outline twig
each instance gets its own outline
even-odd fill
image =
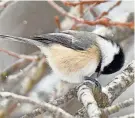
[[[98,16],[94,9],[96,5],[95,3],[94,5],[89,8],[91,9],[89,9],[95,19],[97,16]]]
[[[72,19],[76,21],[77,22],[82,22],[83,20],[84,19],[78,18],[79,19],[76,18],[72,15],[67,12],[61,7],[54,2],[52,1],[48,1],[49,4],[54,8],[61,14],[64,16],[67,16]]]
[[[1,81],[0,83],[2,84],[2,88],[6,90],[7,91],[13,91],[14,93],[14,89],[16,92],[16,90],[20,90],[20,84],[22,80],[21,78],[23,78],[28,74],[28,69],[29,71],[31,67],[32,68],[34,63],[37,63],[37,60],[36,62],[34,61],[32,62],[30,61],[26,59],[19,59],[19,60],[6,69],[0,74],[1,76]],[[3,109],[4,114],[6,115],[6,113],[10,113],[9,111],[11,103],[13,104],[13,102],[9,100],[7,103],[5,110]],[[11,77],[10,74],[12,74],[16,72],[20,69],[25,68],[23,67],[27,67],[22,71],[18,71],[20,72],[16,74],[14,74],[14,80],[11,81],[10,78]],[[39,59],[40,57],[40,52],[36,52],[31,55],[39,55]],[[6,84],[6,82],[11,82],[8,84]],[[10,108],[13,110],[15,107]],[[30,64],[29,64],[30,62],[32,63]],[[25,73],[26,71],[27,73]],[[1,114],[0,116],[1,118]]]
[[[84,106],[82,108],[78,110],[75,114],[75,118],[88,118],[89,117],[87,112]]]
[[[135,118],[135,114],[133,112],[132,114],[124,115],[125,116],[113,117],[116,118]]]
[[[100,27],[102,28],[98,28],[92,32],[100,35],[101,35],[107,38],[107,39],[111,39],[115,41],[120,42],[125,40],[134,35],[134,31],[128,28],[124,27]],[[134,13],[132,12],[130,12],[125,14],[119,18],[119,21],[126,22],[133,22],[134,20]]]
[[[0,8],[3,7],[4,8],[8,6],[9,4],[10,3],[14,1],[12,0],[13,1],[7,0],[5,1],[0,1]]]
[[[61,107],[73,99],[75,94],[75,90],[70,90],[66,95],[55,100],[50,102],[49,103],[53,105]],[[47,111],[45,109],[41,108],[36,108],[38,109],[34,109],[31,113],[28,113],[21,117],[22,118],[32,118],[41,114],[45,113]]]
[[[2,82],[6,80],[7,79],[7,75],[8,77],[11,73],[12,74],[18,70],[21,70],[19,69],[23,68],[31,62],[31,61],[24,59],[20,59],[18,60],[13,64],[7,68],[3,70],[0,74],[0,82]]]
[[[109,107],[108,107],[103,110],[104,112],[107,116],[117,112],[120,112],[118,111],[124,108],[128,107],[134,104],[134,102],[133,98],[129,98],[131,99],[126,100],[123,102],[119,103],[115,105],[113,105]]]
[[[32,69],[37,66],[37,62],[35,61],[34,61],[32,62],[25,68],[18,73],[17,73],[13,75],[8,76],[8,81],[10,82],[10,86],[6,87],[6,90],[10,90],[10,92],[16,92],[14,91],[18,90],[19,87],[21,82],[23,82],[23,78],[24,80],[27,76],[29,71],[30,73],[31,69]]]
[[[7,82],[9,77],[8,76],[16,72],[21,69],[21,70],[26,67],[30,62],[31,64],[31,60],[24,59],[20,59],[18,60],[14,63],[12,64],[1,72],[0,75],[0,84],[1,84],[7,80]],[[39,57],[37,58],[40,58],[41,52],[36,52],[31,55],[35,55]],[[18,77],[17,75],[16,78]]]
[[[34,61],[30,63],[27,67],[22,70],[24,71],[20,71],[20,72],[13,75],[7,77],[7,85],[5,82],[5,86],[1,87],[6,91],[15,92],[21,90],[21,86],[20,88],[22,82],[24,78],[26,78],[27,75],[32,68],[37,65],[37,61]],[[4,109],[3,110],[4,114],[6,115],[10,115],[10,114],[16,107],[17,103],[15,103],[11,100],[8,100]],[[1,118],[1,114],[0,116]]]
[[[13,92],[17,90],[15,89],[20,90],[21,88],[20,87],[20,83],[21,83],[23,79],[27,74],[30,70],[32,67],[33,69],[33,65],[34,67],[37,62],[33,61],[34,62],[30,62],[32,63],[30,64],[24,69],[22,70],[24,71],[21,71],[13,76],[12,74],[11,78],[9,75],[7,78],[7,82],[2,84],[3,85],[4,84],[6,85],[2,86],[2,89],[4,89],[4,91],[8,91]],[[9,115],[10,111],[9,113],[10,109],[9,111],[10,106],[15,106],[16,105],[10,105],[13,104],[12,100],[8,100],[4,109],[3,110],[3,111],[6,116],[7,111],[6,113],[7,110]],[[15,107],[14,108],[12,107],[12,111]],[[1,114],[0,116],[1,118]]]
[[[135,65],[135,61],[134,59],[130,65],[128,65],[128,67],[121,73],[123,74],[118,75],[116,78],[105,87],[104,86],[103,91],[107,96],[108,94],[108,99],[110,104],[112,104],[112,102],[124,92],[128,87],[134,83],[134,77]]]
[[[40,60],[39,61],[39,62],[36,67],[35,65],[26,76],[22,82],[20,83],[22,83],[21,86],[23,88],[19,89],[18,90],[18,86],[15,87],[13,91],[12,89],[13,92],[23,95],[25,95],[33,88],[34,84],[35,86],[37,82],[38,84],[38,82],[42,77],[45,73],[46,69],[46,61],[44,57]],[[11,103],[11,105],[9,105],[9,107],[7,111],[8,111],[8,115],[9,114],[17,107],[17,103]]]
[[[23,76],[19,75],[20,77],[24,77],[24,81],[21,81],[21,79],[18,79],[18,80],[20,83],[16,84],[16,86],[15,86],[11,89],[11,91],[20,94],[26,95],[33,87],[42,77],[44,75],[46,70],[45,68],[46,68],[46,61],[45,58],[42,58],[40,57],[41,59],[37,61],[39,63],[30,70],[30,72],[27,72],[27,74],[26,75],[22,75]],[[8,101],[8,105],[7,108],[4,110],[5,112],[4,114],[7,114],[8,113],[9,116],[10,113],[13,112],[13,110],[17,107],[17,103],[16,102],[13,102],[11,100]],[[20,88],[20,84],[22,84],[21,86],[22,88]],[[22,83],[24,83],[23,85]],[[29,80],[29,79],[31,79]],[[26,82],[26,81],[28,81]],[[39,62],[38,61],[39,61]],[[34,62],[33,63],[34,63]],[[25,76],[25,77],[24,76]]]
[[[95,19],[99,19],[105,16],[106,15],[108,15],[110,11],[111,11],[115,8],[120,5],[122,1],[120,0],[118,1],[105,12],[104,12]]]
[[[33,110],[33,111],[22,116],[19,118],[33,118],[37,116],[46,112],[46,109],[42,108],[37,108]]]
[[[11,51],[10,51],[0,48],[0,51],[8,54],[8,55],[21,59],[19,58],[26,59],[32,61],[34,61],[38,59],[38,57],[37,56],[33,56],[23,55],[18,54]]]
[[[60,30],[61,30],[61,26],[60,21],[58,16],[55,16],[55,22],[57,26],[59,29]]]
[[[84,8],[83,4],[80,4],[80,10],[79,8],[80,12],[80,17],[83,17],[84,13]]]
[[[22,88],[20,92],[19,93],[23,95],[26,93],[28,93],[39,80],[41,80],[41,79],[45,73],[46,71],[46,65],[47,67],[46,63],[46,59],[44,57],[40,60],[39,60],[38,64],[31,69],[30,71],[24,79],[24,81],[22,83]]]
[[[112,26],[116,26],[127,27],[131,29],[134,29],[134,22],[128,22],[122,23],[124,22],[118,22],[116,21],[114,22],[107,18],[101,18],[103,19],[99,19],[95,21],[91,21],[85,20],[83,22],[84,24],[93,25],[91,26],[96,25],[103,25],[107,27]]]
[[[15,74],[9,75],[8,78],[9,81],[14,81],[13,84],[15,82],[19,79],[23,78],[27,75],[29,71],[37,65],[37,61],[32,61],[34,62],[31,62],[28,66],[23,69],[19,70],[21,71]],[[11,90],[11,89],[10,88],[10,90]]]
[[[99,0],[101,1],[97,0],[92,1],[94,0],[90,1],[86,1],[74,2],[65,1],[65,3],[63,0],[64,5],[69,6],[73,6],[74,7],[78,5],[82,5],[86,4],[89,5],[96,4],[100,4],[108,1],[104,0]]]
[[[134,29],[134,22],[123,23],[121,22],[114,22],[106,18],[99,19],[94,21],[85,20],[81,18],[77,18],[67,12],[61,7],[54,2],[52,1],[48,1],[49,4],[54,8],[61,14],[64,16],[66,16],[72,19],[78,23],[80,23],[89,25],[93,26],[94,25],[103,25],[107,27],[110,26],[116,26],[129,27],[129,28]]]
[[[5,98],[3,99],[7,98],[5,99],[10,99],[15,100],[19,102],[32,103],[30,104],[36,105],[47,110],[52,113],[57,115],[57,113],[60,117],[67,118],[73,118],[73,116],[69,114],[60,108],[45,102],[38,102],[27,97],[23,96],[8,92],[0,92],[0,97]]]

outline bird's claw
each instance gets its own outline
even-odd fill
[[[93,85],[94,83],[95,88],[97,88],[100,92],[102,88],[101,85],[97,80],[90,77],[85,77],[85,81],[83,82],[88,82]]]

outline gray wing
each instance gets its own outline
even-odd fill
[[[6,35],[0,35],[0,38],[9,40],[10,39],[14,41],[26,43],[37,46],[37,47],[40,46],[40,47],[42,46],[46,46],[50,45],[54,43],[60,44],[69,48],[71,48],[77,50],[86,50],[86,49],[91,47],[94,44],[96,44],[96,40],[98,36],[99,37],[98,35],[90,32],[83,31],[79,31],[67,30],[68,31],[64,31],[59,33],[53,33],[45,34],[33,37],[32,39],[25,38],[12,36]]]
[[[96,43],[96,38],[99,36],[97,35],[96,34],[84,31],[80,31],[66,30],[68,31],[64,31],[59,33],[53,33],[45,34],[37,36],[36,35],[33,39],[48,45],[55,43],[60,44],[69,48],[71,48],[77,50],[85,50],[90,47],[92,47],[90,46]]]

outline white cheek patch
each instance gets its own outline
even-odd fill
[[[120,49],[115,43],[113,45],[111,41],[105,40],[101,38],[100,37],[97,41],[97,43],[98,43],[102,53],[102,57],[103,59],[102,58],[101,72],[103,70],[105,66],[109,65],[113,60],[114,56],[119,53]]]

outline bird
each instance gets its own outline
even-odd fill
[[[48,63],[52,70],[57,76],[61,78],[61,80],[66,82],[75,84],[77,83],[81,83],[86,79],[91,79],[91,76],[96,73],[97,74],[97,78],[102,74],[110,74],[114,73],[118,71],[122,68],[123,65],[125,60],[125,56],[123,50],[119,44],[111,39],[107,39],[107,38],[92,32],[84,31],[67,30],[56,33],[49,33],[35,36],[31,39],[22,38],[17,40],[34,45],[35,45],[40,48],[41,52],[46,56],[47,63]]]

